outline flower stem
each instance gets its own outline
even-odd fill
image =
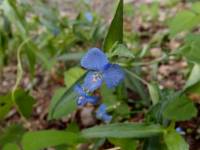
[[[140,77],[136,74],[132,72],[127,70],[128,73],[135,78],[142,82],[143,84],[148,85],[149,83]]]

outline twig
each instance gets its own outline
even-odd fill
[[[19,113],[22,118],[21,118],[23,122],[28,123],[26,119],[25,119],[18,106],[16,103],[15,98],[15,93],[19,84],[20,84],[21,78],[22,80],[23,71],[21,59],[20,57],[23,46],[28,43],[31,39],[30,38],[21,43],[17,50],[17,78],[15,84],[12,89],[11,96],[12,96],[11,98],[13,102],[13,103],[17,109]]]

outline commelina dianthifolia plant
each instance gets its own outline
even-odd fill
[[[79,106],[83,106],[89,103],[94,105],[98,105],[99,103],[99,98],[95,96],[92,96],[92,92],[96,90],[101,87],[102,83],[105,82],[108,88],[113,88],[117,86],[124,78],[124,73],[122,69],[119,65],[115,64],[111,64],[106,56],[100,49],[96,48],[92,48],[88,50],[88,51],[83,57],[81,60],[81,66],[88,70],[88,72],[86,76],[82,85],[76,85],[74,89],[78,96],[77,99],[77,105]],[[112,118],[111,116],[106,113],[106,106],[105,104],[101,104],[97,110],[96,113],[97,118],[100,119],[105,122],[110,122]]]

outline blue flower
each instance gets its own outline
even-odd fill
[[[176,133],[177,132],[182,135],[185,135],[185,131],[180,127],[177,127],[176,129]]]
[[[56,36],[60,34],[60,29],[56,27],[52,30],[53,35]]]
[[[96,105],[98,100],[98,97],[94,96],[90,96],[88,93],[88,90],[83,87],[80,85],[76,85],[74,89],[74,91],[78,94],[77,101],[77,105],[79,106],[83,106],[88,103],[90,103],[94,105]]]
[[[88,22],[92,22],[93,20],[93,16],[91,12],[85,12],[84,15]]]
[[[124,77],[124,73],[120,66],[116,64],[110,64],[106,56],[100,49],[96,48],[91,48],[85,55],[81,60],[81,66],[89,70],[89,73],[86,75],[83,86],[87,88],[90,92],[92,92],[100,87],[103,82],[104,80],[107,86],[107,87],[112,88],[116,86],[122,81]]]
[[[113,116],[108,115],[106,111],[106,105],[105,104],[101,104],[97,110],[96,112],[96,116],[97,118],[102,120],[107,123],[111,121],[112,117]]]

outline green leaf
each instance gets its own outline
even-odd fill
[[[56,9],[53,9],[47,5],[46,4],[46,3],[39,1],[35,2],[35,4],[37,4],[32,6],[35,13],[39,15],[40,15],[40,17],[47,19],[52,22],[57,23],[55,22],[59,20],[58,19],[57,15],[59,15]]]
[[[69,145],[78,143],[81,139],[80,135],[76,133],[77,134],[70,132],[61,131],[51,130],[44,130],[42,131],[37,131],[27,132],[23,137],[22,141],[22,145],[24,149],[25,150],[36,150],[43,149],[45,148],[59,146],[57,145],[69,144]]]
[[[79,61],[85,53],[86,52],[77,52],[75,53],[67,53],[62,55],[57,58],[58,60],[65,61]]]
[[[20,149],[16,144],[10,143],[8,144],[6,144],[3,148],[3,150],[20,150]]]
[[[188,93],[190,93],[200,95],[200,82],[199,82],[194,85],[190,87],[185,91]]]
[[[121,101],[127,101],[128,97],[127,87],[125,86],[125,82],[124,82],[120,84],[116,87],[116,95],[118,100]]]
[[[200,2],[196,2],[192,4],[191,10],[198,14],[200,14]]]
[[[56,104],[64,94],[66,90],[65,88],[58,88],[60,89],[56,89],[54,94],[51,100],[51,102],[49,108],[49,116],[47,117],[50,117],[50,114],[54,108]]]
[[[46,69],[51,70],[53,66],[56,62],[56,60],[55,59],[51,59],[48,52],[47,51],[43,51],[38,50],[34,51],[34,52],[37,58],[39,58],[42,62],[42,64]]]
[[[154,105],[156,105],[159,101],[159,93],[156,87],[154,87],[156,86],[152,84],[148,84],[148,88],[153,104]]]
[[[67,87],[71,87],[77,80],[78,79],[86,72],[81,68],[79,67],[75,67],[73,68],[72,68],[65,72],[64,75],[65,84]]]
[[[1,7],[2,7],[3,10],[5,15],[8,17],[9,21],[13,23],[17,28],[19,30],[20,34],[25,41],[26,38],[26,30],[24,21],[23,21],[24,19],[19,12],[17,8],[19,7],[17,6],[16,5],[16,1],[10,0],[4,0]]]
[[[167,146],[168,150],[189,150],[189,146],[180,134],[179,134],[174,130],[175,131],[171,131],[168,133],[164,134],[164,140]]]
[[[80,131],[78,124],[74,122],[70,123],[67,125],[67,127],[65,131],[76,133],[79,133]]]
[[[175,98],[171,100],[164,106],[163,111],[163,116],[168,119],[176,121],[182,121],[191,119],[191,118],[196,116],[197,114],[197,110],[195,106],[190,99],[189,99],[184,95],[177,95],[179,96],[175,96]]]
[[[163,143],[163,139],[162,136],[155,136],[145,139],[144,143],[143,150],[167,150],[166,147],[165,143]]]
[[[116,42],[119,43],[123,43],[123,0],[119,0],[119,3],[114,17],[112,21],[106,37],[104,41],[103,46],[104,51],[109,51]]]
[[[134,54],[124,45],[122,44],[118,44],[116,48],[114,50],[111,55],[114,56],[124,57],[131,58],[135,58]]]
[[[57,119],[67,115],[74,111],[76,108],[76,98],[77,94],[74,91],[74,86],[79,83],[82,82],[87,72],[81,76],[69,89],[68,87],[68,90],[64,92],[65,91],[61,91],[60,95],[59,93],[58,96],[60,98],[55,98],[55,100],[51,101],[49,112],[48,119]]]
[[[125,139],[127,138],[122,139],[112,138],[108,140],[110,141],[110,142],[116,146],[118,146],[123,150],[136,150],[138,144],[136,143],[138,142],[132,139]]]
[[[121,118],[126,117],[130,114],[130,110],[128,104],[124,102],[122,102],[118,105],[117,106],[115,110],[114,108],[114,113],[118,116],[123,117]]]
[[[51,120],[52,119],[56,119],[64,116],[69,114],[75,110],[76,106],[76,94],[75,94],[73,89],[71,88],[66,91],[66,89],[64,88],[60,88],[62,89],[58,89],[55,93],[53,97],[50,105],[48,118]]]
[[[121,99],[118,97],[113,89],[109,89],[106,85],[107,84],[103,84],[100,89],[102,97],[102,102],[108,107],[113,107],[115,104],[116,108],[113,111],[116,116],[124,117],[130,114],[130,111],[128,106],[124,101],[124,99]]]
[[[10,110],[12,108],[13,104],[11,97],[11,94],[10,93],[4,96],[0,96],[0,120],[3,119],[4,119],[4,118]]]
[[[200,81],[200,64],[195,64],[193,67],[193,68],[187,81],[184,89],[186,89],[194,85]]]
[[[142,100],[144,100],[145,105],[146,104],[149,104],[150,100],[148,95],[145,89],[145,86],[134,76],[132,72],[127,69],[124,69],[126,74],[125,83],[126,81],[126,86],[128,87],[139,94]],[[139,76],[138,73],[137,75]]]
[[[27,118],[31,116],[33,108],[33,106],[35,103],[35,99],[26,92],[24,91],[25,90],[19,89],[15,91],[14,94],[15,98],[15,102],[17,106],[18,109],[23,116]]]
[[[86,129],[82,131],[82,135],[87,138],[106,138],[104,137],[111,138],[144,138],[153,136],[161,134],[165,131],[161,126],[153,124],[148,124],[150,125],[144,124],[125,123],[114,123],[116,124],[101,125]]]
[[[198,25],[199,23],[200,25],[200,15],[197,14],[191,11],[189,11],[185,10],[185,11],[180,12],[176,14],[176,16],[169,21],[169,25],[170,31],[171,36],[173,36],[180,32],[185,31],[191,30],[192,29]]]
[[[25,133],[25,130],[21,125],[17,124],[16,125],[12,125],[7,128],[3,131],[0,132],[0,147],[6,145],[4,144],[13,143],[19,143],[21,140],[22,135]]]
[[[198,43],[200,40],[200,34],[197,34],[191,33],[187,35],[185,40],[186,44]]]
[[[107,84],[102,84],[101,88],[100,89],[102,97],[103,104],[104,102],[108,107],[115,104],[116,102],[117,97],[116,96],[114,93],[113,89],[108,88],[106,85]]]
[[[187,60],[195,63],[199,63],[200,65],[200,53],[199,49],[200,45],[200,35],[198,34],[190,34],[186,37],[185,44],[180,50],[178,53],[179,53],[183,56],[187,58]]]
[[[34,52],[35,50],[31,44],[30,41],[27,47],[25,52],[26,52],[27,57],[29,64],[29,69],[31,73],[32,76],[34,76],[35,68],[36,60],[36,56]]]
[[[44,26],[49,30],[52,31],[56,28],[57,28],[57,22],[59,21],[57,15],[59,15],[56,10],[57,9],[52,9],[47,5],[43,2],[42,2],[39,1],[34,3],[37,4],[32,6],[32,7],[34,10],[34,14],[37,14],[38,18],[39,16],[40,23]]]

